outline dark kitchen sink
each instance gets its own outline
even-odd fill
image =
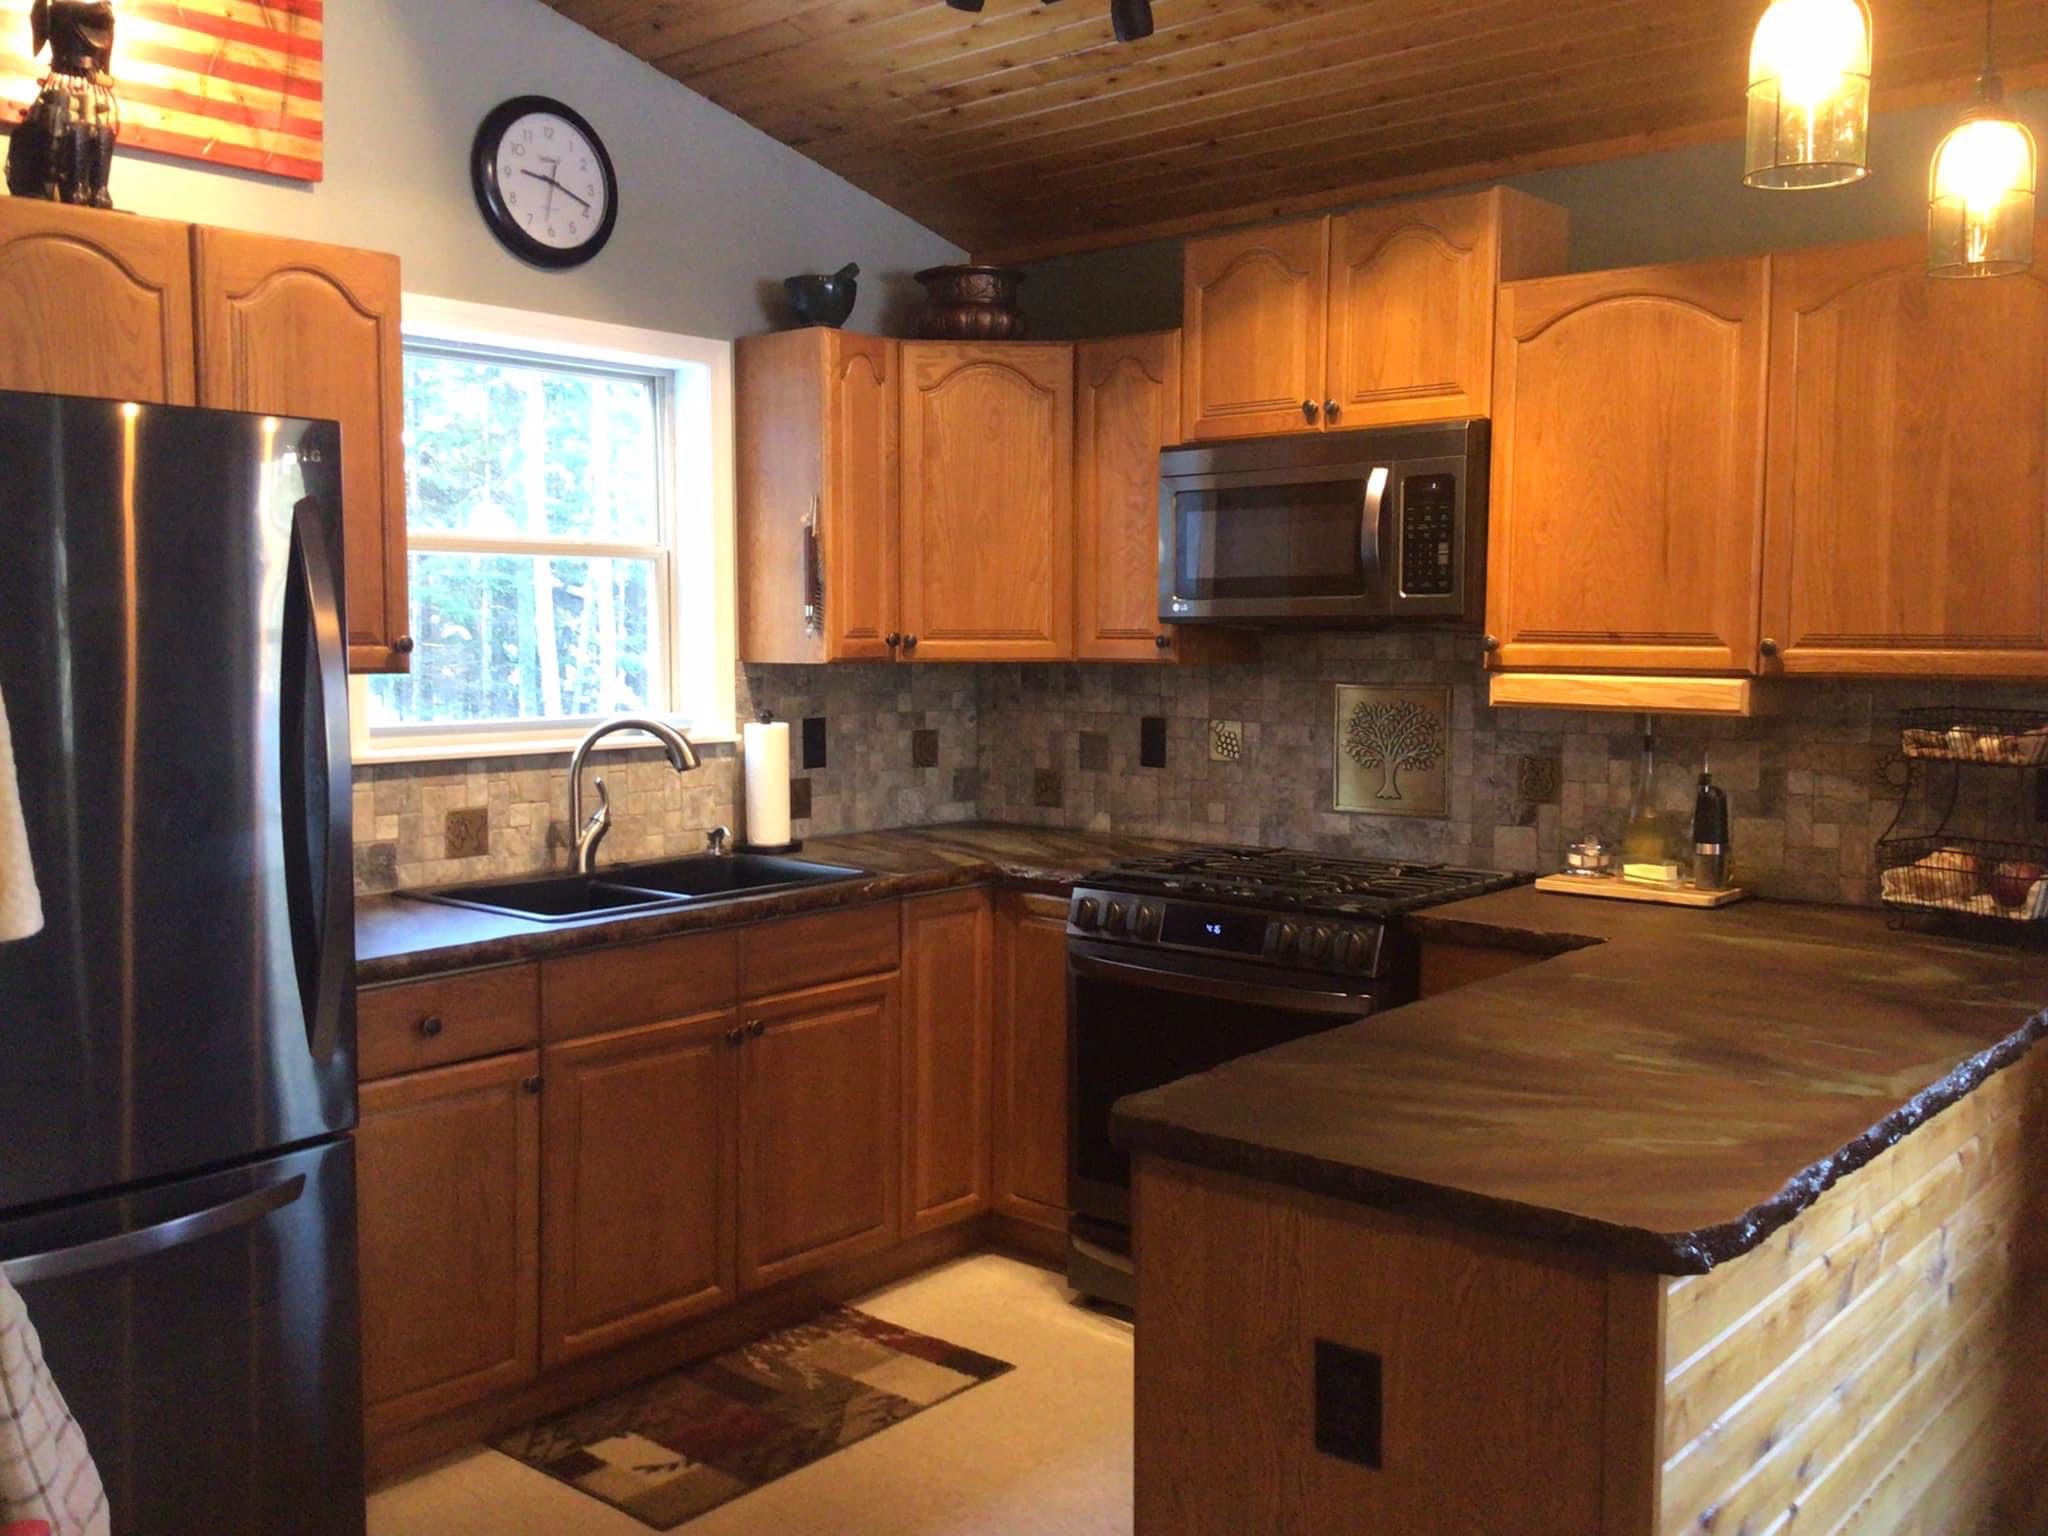
[[[750,854],[708,855],[611,867],[591,876],[555,875],[512,881],[478,883],[404,894],[416,899],[545,922],[561,922],[602,915],[626,915],[860,877],[866,872],[843,866]]]
[[[702,854],[677,859],[615,867],[603,872],[603,878],[615,883],[699,900],[721,896],[748,894],[863,877],[865,870],[776,856],[736,853],[724,855]]]

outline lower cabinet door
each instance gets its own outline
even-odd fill
[[[725,1012],[641,1027],[548,1048],[545,1054],[547,1159],[542,1354],[549,1365],[603,1350],[725,1304],[733,1297],[733,1075],[737,1055],[737,1020]]]
[[[990,1184],[991,920],[988,891],[971,890],[916,898],[903,904],[904,1233],[912,1235],[974,1218],[988,1209]]]
[[[739,1277],[743,1288],[759,1287],[813,1268],[884,1247],[899,1233],[899,978],[892,974],[754,1002],[746,1009],[745,1044],[741,1051]]]
[[[362,1087],[357,1149],[363,1367],[367,1425],[372,1435],[396,1430],[531,1381],[538,1369],[540,1065],[537,1053],[524,1052],[379,1081]]]
[[[996,924],[996,1065],[994,1142],[995,1210],[1010,1216],[1063,1232],[1068,1224],[1069,1092],[1065,903],[1057,897],[1010,895],[998,900]]]

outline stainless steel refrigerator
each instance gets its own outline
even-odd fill
[[[0,1264],[19,1289],[107,1486],[116,1536],[360,1536],[364,1521],[352,1141],[355,1119],[352,867],[340,559],[339,430],[330,423],[0,391],[0,676],[44,928],[0,947]]]

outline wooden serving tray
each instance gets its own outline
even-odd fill
[[[1734,887],[1716,891],[1702,891],[1686,886],[1660,886],[1625,880],[1618,876],[1574,876],[1560,873],[1542,876],[1535,881],[1535,889],[1556,893],[1661,904],[1692,908],[1717,908],[1747,899],[1749,892]]]

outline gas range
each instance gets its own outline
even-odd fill
[[[1453,866],[1328,856],[1304,851],[1204,846],[1124,862],[1083,876],[1069,906],[1069,936],[1087,941],[1228,957],[1243,962],[1367,978],[1379,976],[1386,964],[1386,934],[1391,920],[1408,911],[1512,886],[1524,877]]]

